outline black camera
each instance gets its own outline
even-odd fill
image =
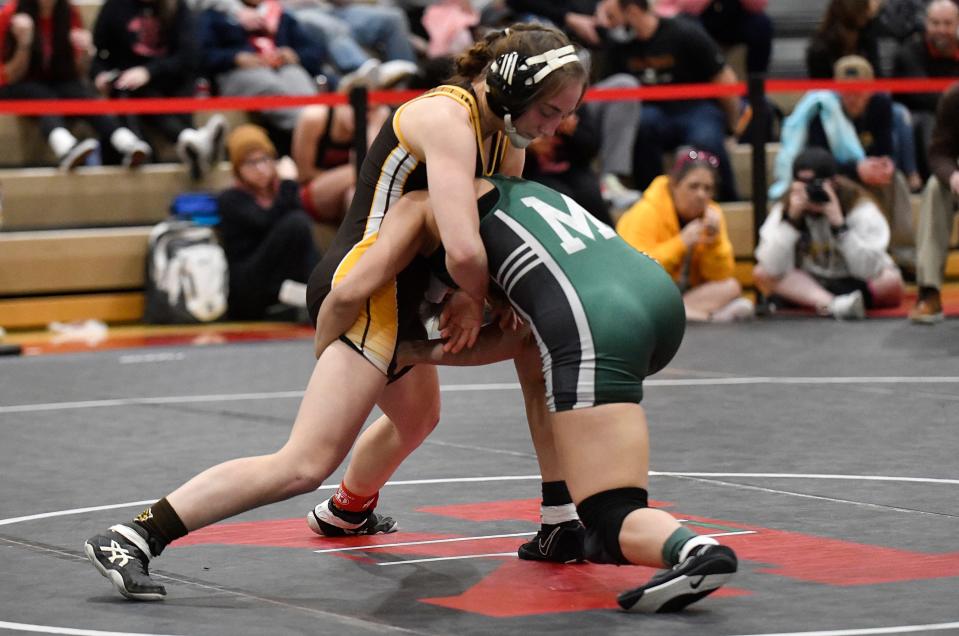
[[[806,183],[806,192],[808,200],[812,203],[819,204],[824,204],[829,202],[830,200],[829,196],[824,187],[825,179],[816,178]]]

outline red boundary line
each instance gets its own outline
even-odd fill
[[[0,100],[0,114],[27,115],[55,114],[68,115],[82,115],[112,113],[149,113],[241,110],[252,111],[317,104],[334,105],[349,103],[347,95],[336,93],[328,93],[310,96],[277,96],[229,97],[90,100]],[[766,93],[799,92],[819,90],[887,91],[897,93],[943,92],[957,80],[953,78],[940,79],[899,79],[870,81],[794,80],[765,80]],[[681,84],[623,89],[589,89],[585,101],[610,101],[640,99],[650,101],[700,99],[746,95],[747,88],[744,82],[725,84]],[[368,94],[370,104],[400,104],[418,95],[422,91],[375,91]]]

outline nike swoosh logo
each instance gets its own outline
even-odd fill
[[[690,587],[695,590],[699,588],[702,584],[706,577],[706,575],[702,575],[699,579],[699,580],[694,582],[691,578],[690,581]]]
[[[547,557],[549,553],[549,549],[555,537],[561,528],[557,527],[552,530],[548,536],[545,542],[541,540],[538,541],[538,547],[541,553],[545,557]]]

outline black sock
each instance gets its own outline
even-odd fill
[[[565,481],[559,481],[545,482],[542,482],[542,504],[545,506],[556,506],[560,505],[571,504],[572,500]]]
[[[188,531],[179,516],[169,503],[166,498],[163,498],[139,514],[134,520],[134,524],[145,530],[148,536],[146,538],[153,557],[158,556],[167,545],[173,541],[186,535]]]
[[[549,531],[553,526],[576,522],[577,518],[575,509],[565,481],[553,481],[551,482],[542,482],[542,496],[541,513],[542,519],[541,530]]]

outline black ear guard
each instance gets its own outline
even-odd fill
[[[489,69],[486,79],[488,93],[487,102],[494,114],[501,118],[510,115],[515,120],[528,108],[541,82],[553,71],[567,64],[580,61],[573,45],[569,45],[556,49],[552,49],[541,54],[525,57],[514,51],[498,56]]]

